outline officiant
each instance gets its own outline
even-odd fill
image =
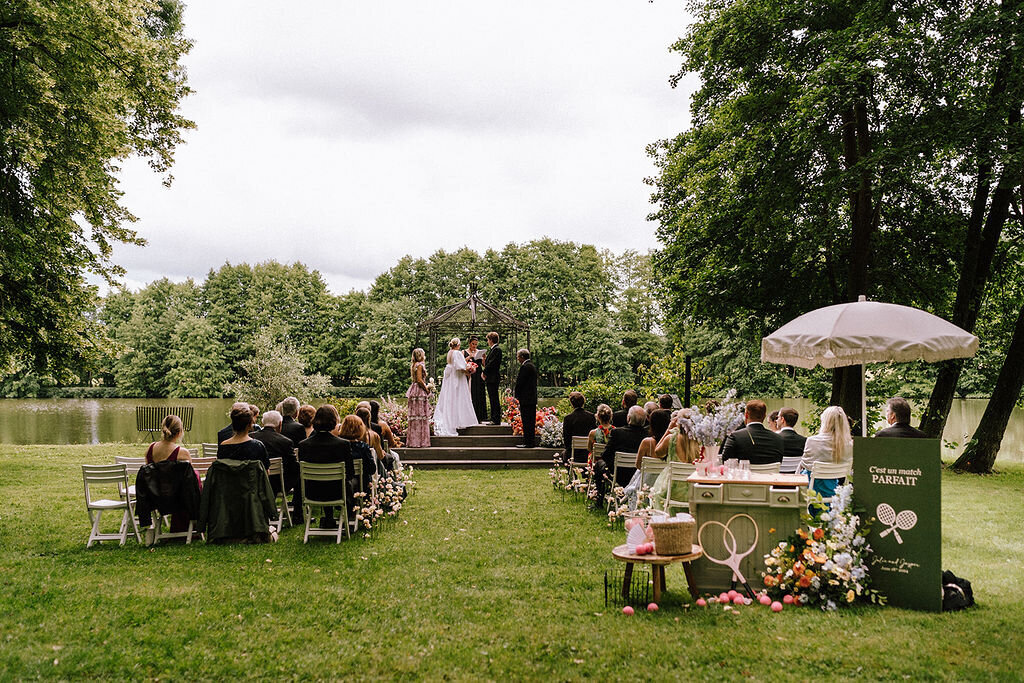
[[[479,340],[475,334],[469,337],[468,349],[464,352],[467,362],[471,361],[477,364],[478,370],[470,375],[471,394],[472,402],[478,422],[483,422],[487,420],[486,392],[485,383],[482,377],[486,352],[478,348]]]

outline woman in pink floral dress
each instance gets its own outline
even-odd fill
[[[425,356],[424,349],[416,348],[412,355],[411,373],[412,383],[407,392],[409,420],[409,425],[407,439],[407,447],[414,448],[424,448],[430,446],[430,426],[431,408],[429,400],[430,391],[426,383]]]

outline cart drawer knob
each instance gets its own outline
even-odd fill
[[[704,491],[706,492],[702,493],[702,497],[707,498],[713,498],[714,494],[712,492]]]
[[[786,503],[790,502],[790,500],[789,496],[779,496],[777,500],[782,503]]]

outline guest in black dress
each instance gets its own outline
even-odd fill
[[[269,467],[269,457],[264,444],[250,437],[250,430],[253,425],[254,417],[252,412],[247,404],[241,403],[232,408],[231,417],[232,436],[218,445],[217,459],[252,460],[258,460],[263,463],[265,469]]]

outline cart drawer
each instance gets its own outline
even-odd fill
[[[797,488],[777,487],[770,487],[769,498],[769,503],[771,507],[794,508],[802,507],[801,489]]]
[[[691,504],[722,503],[722,494],[723,484],[705,484],[695,483],[693,493],[691,496]]]
[[[725,501],[735,503],[768,503],[768,486],[755,484],[730,483],[725,485]]]

